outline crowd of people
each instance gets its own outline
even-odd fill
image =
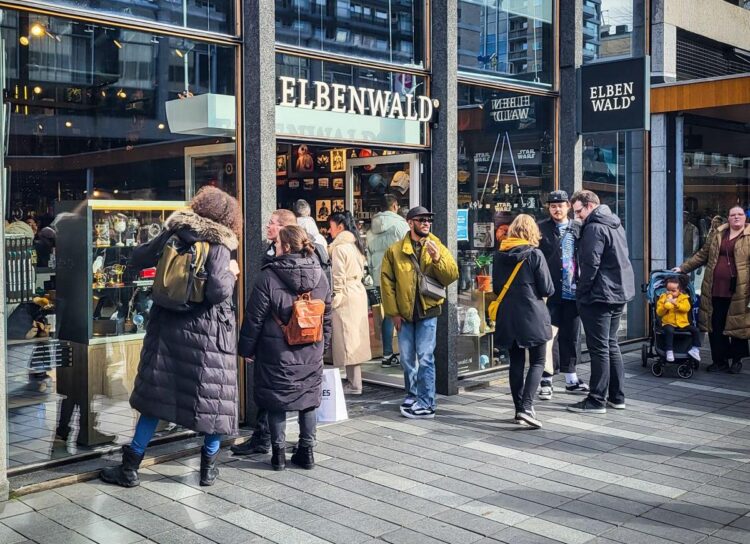
[[[122,464],[101,471],[102,480],[124,486],[138,485],[138,469],[159,418],[205,434],[200,467],[200,485],[212,485],[218,474],[216,462],[221,436],[237,433],[237,354],[245,359],[254,377],[253,396],[258,409],[257,425],[250,440],[230,448],[235,455],[270,452],[272,468],[282,471],[286,465],[285,429],[287,412],[298,412],[300,434],[290,462],[306,470],[315,467],[316,408],[320,405],[324,354],[329,351],[332,365],[346,369],[346,395],[362,394],[361,363],[371,360],[366,275],[374,275],[374,296],[382,303],[383,366],[403,367],[405,396],[399,412],[409,419],[435,418],[435,352],[438,324],[449,286],[459,278],[455,257],[431,231],[433,213],[419,205],[401,217],[397,198],[387,194],[364,243],[350,212],[336,212],[329,217],[328,240],[320,235],[307,202],[299,201],[293,211],[274,210],[266,227],[267,251],[250,295],[237,342],[232,296],[239,269],[230,253],[237,248],[242,218],[237,200],[216,188],[204,188],[194,197],[189,211],[176,212],[168,221],[169,231],[189,246],[199,240],[209,243],[204,300],[179,313],[156,307],[149,323],[130,405],[141,413],[131,445],[124,446]],[[634,277],[622,222],[593,192],[584,190],[569,196],[563,191],[553,191],[548,198],[549,217],[539,223],[525,213],[515,217],[493,258],[495,344],[510,353],[510,387],[517,423],[541,429],[533,401],[553,398],[552,376],[559,372],[565,375],[565,391],[586,397],[566,408],[575,413],[600,414],[625,408],[623,361],[617,336],[625,305],[635,297]],[[706,266],[700,310],[700,327],[710,334],[713,362],[709,370],[732,369],[747,352],[750,318],[747,302],[750,291],[750,226],[745,225],[744,211],[738,207],[729,211],[729,224],[716,229],[703,248],[675,270],[675,274]],[[690,355],[699,361],[699,343],[680,284],[671,282],[656,309],[667,333],[686,329],[696,337]],[[135,250],[133,267],[158,266],[162,243],[158,239]],[[582,327],[592,364],[589,385],[576,374],[580,357]],[[400,356],[393,351],[393,333],[397,333]]]

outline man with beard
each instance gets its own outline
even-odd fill
[[[435,413],[435,366],[434,351],[436,344],[437,321],[445,298],[435,298],[426,294],[420,285],[430,278],[445,287],[456,281],[459,275],[456,262],[450,252],[430,230],[433,216],[426,208],[419,206],[410,210],[406,217],[410,230],[404,238],[390,246],[384,256],[381,271],[381,287],[382,301],[385,315],[391,318],[397,331],[405,384],[406,397],[401,406],[402,416],[413,419],[432,419]]]

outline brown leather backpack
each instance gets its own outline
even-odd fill
[[[274,320],[283,331],[286,342],[290,345],[302,345],[315,343],[323,340],[323,324],[325,309],[325,302],[318,299],[312,299],[310,293],[304,293],[297,296],[292,308],[292,314],[288,323],[285,326],[278,317],[273,313]]]

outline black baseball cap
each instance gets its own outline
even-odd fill
[[[550,192],[546,203],[556,203],[569,202],[569,197],[566,191],[562,190],[558,190]]]
[[[418,206],[409,210],[406,217],[407,220],[411,220],[421,216],[427,216],[431,218],[435,215],[422,206]]]

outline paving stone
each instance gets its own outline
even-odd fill
[[[518,512],[528,516],[535,516],[549,509],[549,506],[521,498],[516,495],[512,495],[505,493],[498,493],[486,497],[481,500],[483,502]],[[524,493],[518,493],[522,495]]]
[[[185,528],[179,527],[162,533],[161,533],[151,537],[153,541],[159,544],[206,544],[211,543],[214,541]],[[256,541],[250,541],[254,543]]]
[[[17,544],[26,541],[26,537],[16,532],[9,527],[4,525],[5,524],[0,523],[0,541],[4,544]]]
[[[553,539],[568,544],[583,544],[594,538],[594,534],[584,532],[580,530],[568,527],[539,518],[530,518],[518,524],[516,528],[530,532],[544,537]]]
[[[79,499],[74,497],[73,501],[86,509],[96,513],[105,518],[110,519],[116,516],[120,516],[128,514],[137,514],[141,510],[134,506],[115,497],[103,494],[99,494],[91,497],[86,497]]]
[[[75,503],[67,502],[40,511],[44,516],[70,529],[76,530],[81,526],[106,520],[105,518]]]
[[[142,483],[141,487],[150,490],[174,500],[179,500],[194,495],[200,494],[201,491],[190,486],[180,483],[169,478],[166,478],[154,481]]]
[[[640,532],[624,527],[619,527],[607,532],[602,537],[625,544],[674,544],[675,540],[670,540],[656,536]]]
[[[206,493],[202,493],[181,499],[179,502],[212,516],[217,516],[228,513],[232,511],[241,509],[243,507],[228,501],[217,496]]]
[[[441,513],[438,517],[441,521],[454,525],[485,536],[489,536],[499,532],[507,527],[507,525],[482,517],[454,509]]]
[[[191,526],[202,521],[212,519],[211,515],[205,513],[178,502],[171,502],[154,506],[150,510],[150,512],[175,524],[182,527]]]
[[[49,491],[44,491],[23,496],[19,500],[36,511],[63,503],[70,502],[67,498],[57,493],[56,491],[51,490]]]
[[[262,539],[260,537],[235,525],[219,519],[212,519],[195,524],[188,529],[210,540],[219,544],[252,544]]]
[[[516,527],[510,527],[492,536],[493,541],[499,541],[508,544],[559,544],[560,540],[553,540],[542,535],[520,529]]]
[[[571,515],[571,512],[559,509],[551,509],[539,515],[538,518],[558,525],[564,526],[593,535],[599,535],[611,529],[616,525],[584,516],[578,515]],[[524,528],[520,524],[519,527]]]
[[[159,504],[163,504],[172,500],[168,497],[140,486],[129,488],[118,487],[114,492],[110,493],[111,496],[129,504],[143,509],[147,509]]]
[[[90,497],[102,493],[102,491],[95,486],[88,483],[78,483],[68,486],[64,486],[56,489],[55,491],[60,495],[70,500],[74,498],[81,498]]]
[[[425,544],[442,544],[443,541],[424,535],[410,529],[402,528],[393,532],[385,534],[380,539],[384,541],[393,544],[412,544],[416,543]]]
[[[581,517],[589,518],[613,525],[620,525],[633,518],[635,515],[598,505],[581,501],[571,501],[559,507],[560,510],[576,514],[570,518],[575,520]]]
[[[300,525],[298,528],[306,533],[313,535],[325,541],[340,544],[359,544],[371,540],[372,536],[348,527],[341,525],[330,520],[323,519],[319,519]]]
[[[723,527],[723,524],[684,514],[661,508],[656,508],[642,515],[643,517],[693,531],[710,534]]]
[[[338,509],[338,514],[326,514],[324,517],[346,527],[353,529],[366,534],[372,537],[378,537],[396,530],[400,527],[388,520],[380,518],[351,509],[345,510]]]
[[[120,525],[108,520],[98,522],[79,527],[75,530],[98,544],[131,544],[143,539],[143,537],[136,533],[131,531]]]
[[[145,537],[149,537],[178,528],[177,525],[165,519],[146,511],[142,511],[136,514],[128,514],[112,518],[111,521]]]
[[[657,505],[646,504],[636,501],[608,494],[598,491],[581,497],[581,501],[633,515],[639,515],[651,509]]]
[[[16,499],[0,502],[0,520],[22,514],[31,512],[34,509],[22,502]]]
[[[704,539],[706,535],[702,533],[681,528],[676,526],[642,517],[637,517],[625,523],[623,527],[628,528],[684,544],[694,544]]]
[[[277,521],[269,517],[247,509],[232,512],[219,517],[221,519],[264,537],[273,540],[275,535],[286,531],[293,528],[291,525]]]

